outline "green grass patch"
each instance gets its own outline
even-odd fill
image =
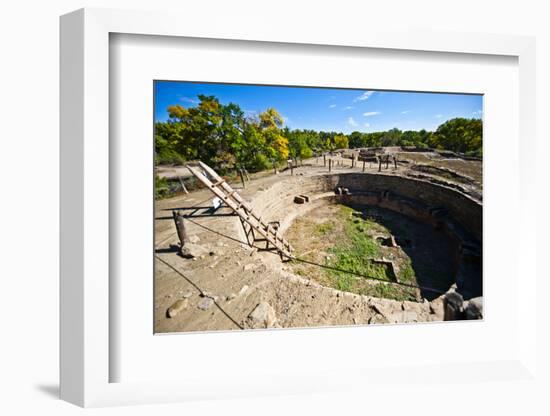
[[[393,277],[391,272],[386,265],[373,263],[372,259],[381,257],[381,245],[369,235],[368,230],[385,230],[385,228],[371,220],[362,218],[354,214],[354,209],[342,205],[339,214],[344,221],[344,235],[341,242],[330,249],[326,265],[337,269],[349,271],[350,273],[333,270],[328,270],[329,276],[338,290],[353,292],[372,296],[388,298],[399,300],[414,300],[416,297],[414,289],[405,288],[391,284],[376,284],[375,280],[392,281]],[[414,271],[408,262],[398,275],[399,281],[414,283]],[[375,279],[364,278],[357,275],[369,276]],[[323,223],[322,226],[329,223]]]

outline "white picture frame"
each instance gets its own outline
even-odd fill
[[[261,380],[256,379],[227,385],[207,377],[184,377],[180,380],[148,382],[110,382],[110,364],[117,358],[110,349],[110,288],[109,228],[110,224],[109,93],[109,36],[113,33],[280,43],[284,49],[284,44],[331,45],[335,47],[374,48],[392,50],[427,51],[444,54],[500,55],[518,58],[519,72],[519,170],[521,227],[517,255],[523,271],[522,281],[529,291],[519,288],[515,317],[519,321],[517,354],[507,360],[483,362],[440,362],[437,371],[466,370],[471,383],[500,377],[521,380],[535,375],[536,323],[529,316],[535,316],[536,271],[526,249],[528,242],[535,240],[536,217],[526,214],[536,199],[528,168],[529,158],[535,143],[535,42],[533,38],[503,35],[386,30],[375,28],[353,28],[328,36],[323,27],[310,26],[307,32],[291,27],[281,32],[278,25],[264,24],[261,29],[239,24],[232,20],[206,29],[199,19],[179,14],[95,9],[83,9],[61,17],[61,340],[61,398],[82,407],[181,401],[210,398],[332,391],[370,385],[373,379],[391,375],[423,381],[424,373],[435,368],[419,364],[415,369],[383,368],[354,372],[348,369],[290,374],[280,373]],[[237,26],[245,35],[234,32]]]

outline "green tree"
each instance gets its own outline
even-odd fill
[[[481,119],[454,118],[445,122],[437,128],[436,132],[432,135],[431,144],[436,148],[451,150],[456,152],[481,155],[482,149],[482,123]]]
[[[334,136],[334,145],[336,149],[344,149],[349,147],[349,143],[348,138],[347,136],[340,134]]]

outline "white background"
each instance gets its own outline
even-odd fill
[[[330,2],[269,1],[263,6],[258,2],[217,2],[147,1],[53,1],[48,2],[24,1],[3,4],[0,20],[2,61],[0,66],[2,138],[1,159],[3,198],[0,219],[2,274],[1,320],[3,333],[0,345],[1,393],[0,408],[4,414],[42,413],[69,414],[83,411],[57,400],[58,332],[58,15],[80,7],[89,6],[175,10],[211,16],[211,24],[215,25],[217,19],[234,19],[237,27],[241,18],[259,25],[265,18],[280,21],[282,31],[286,25],[301,25],[306,31],[309,20],[322,21],[329,32],[338,30],[339,25],[367,25],[382,21],[395,26],[428,27],[440,30],[449,30],[538,35],[538,117],[539,150],[533,154],[533,176],[537,173],[537,159],[543,166],[545,159],[542,149],[548,152],[546,117],[550,112],[549,87],[550,75],[550,31],[546,29],[549,13],[543,9],[544,2],[465,1],[444,3],[440,1]],[[266,398],[233,401],[94,410],[102,414],[198,413],[207,414],[258,414],[303,413],[332,414],[351,413],[412,414],[441,413],[450,414],[547,414],[550,407],[544,400],[549,387],[541,382],[514,384],[505,382],[471,386],[467,384],[435,385],[427,391],[401,386],[397,383],[375,396],[366,391],[362,395],[342,393],[300,397]],[[543,298],[539,295],[539,377],[548,380],[548,360],[543,352],[548,350],[548,330],[542,331],[549,316]],[[540,265],[544,263],[545,253],[542,236],[548,233],[547,221],[540,218],[538,243],[533,242],[533,250],[538,248]],[[546,180],[540,179],[539,212],[543,214],[547,200]],[[548,292],[548,282],[542,281],[536,291],[541,295]]]
[[[219,381],[228,376],[235,383],[237,374],[246,379],[263,377],[267,374],[280,374],[340,371],[346,375],[362,369],[410,367],[448,362],[467,363],[515,359],[518,347],[516,271],[517,253],[509,251],[506,262],[500,261],[502,252],[509,250],[509,240],[519,240],[515,229],[508,230],[503,240],[502,224],[519,216],[518,172],[517,131],[518,80],[517,59],[512,58],[424,53],[328,48],[305,46],[282,47],[278,45],[172,39],[168,42],[160,37],[117,35],[112,38],[111,65],[111,115],[114,121],[111,135],[112,181],[111,201],[113,212],[112,230],[117,236],[110,244],[111,256],[119,260],[112,276],[118,294],[112,302],[118,306],[116,329],[110,333],[116,336],[116,371],[111,370],[111,380],[125,383],[200,377],[206,373],[216,374]],[[150,224],[152,216],[152,159],[153,79],[246,82],[263,84],[356,87],[419,91],[484,93],[484,207],[486,214],[484,220],[484,321],[381,327],[280,331],[152,336],[153,320],[152,310],[153,238],[151,227],[145,226],[135,239],[135,224]],[[246,362],[260,364],[245,367]],[[220,71],[219,62],[225,63]]]

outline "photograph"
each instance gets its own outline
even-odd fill
[[[237,84],[190,81],[154,80],[154,94],[154,230],[154,332],[166,333],[422,323],[483,320],[483,95],[457,92],[397,91],[368,88],[354,88]]]

